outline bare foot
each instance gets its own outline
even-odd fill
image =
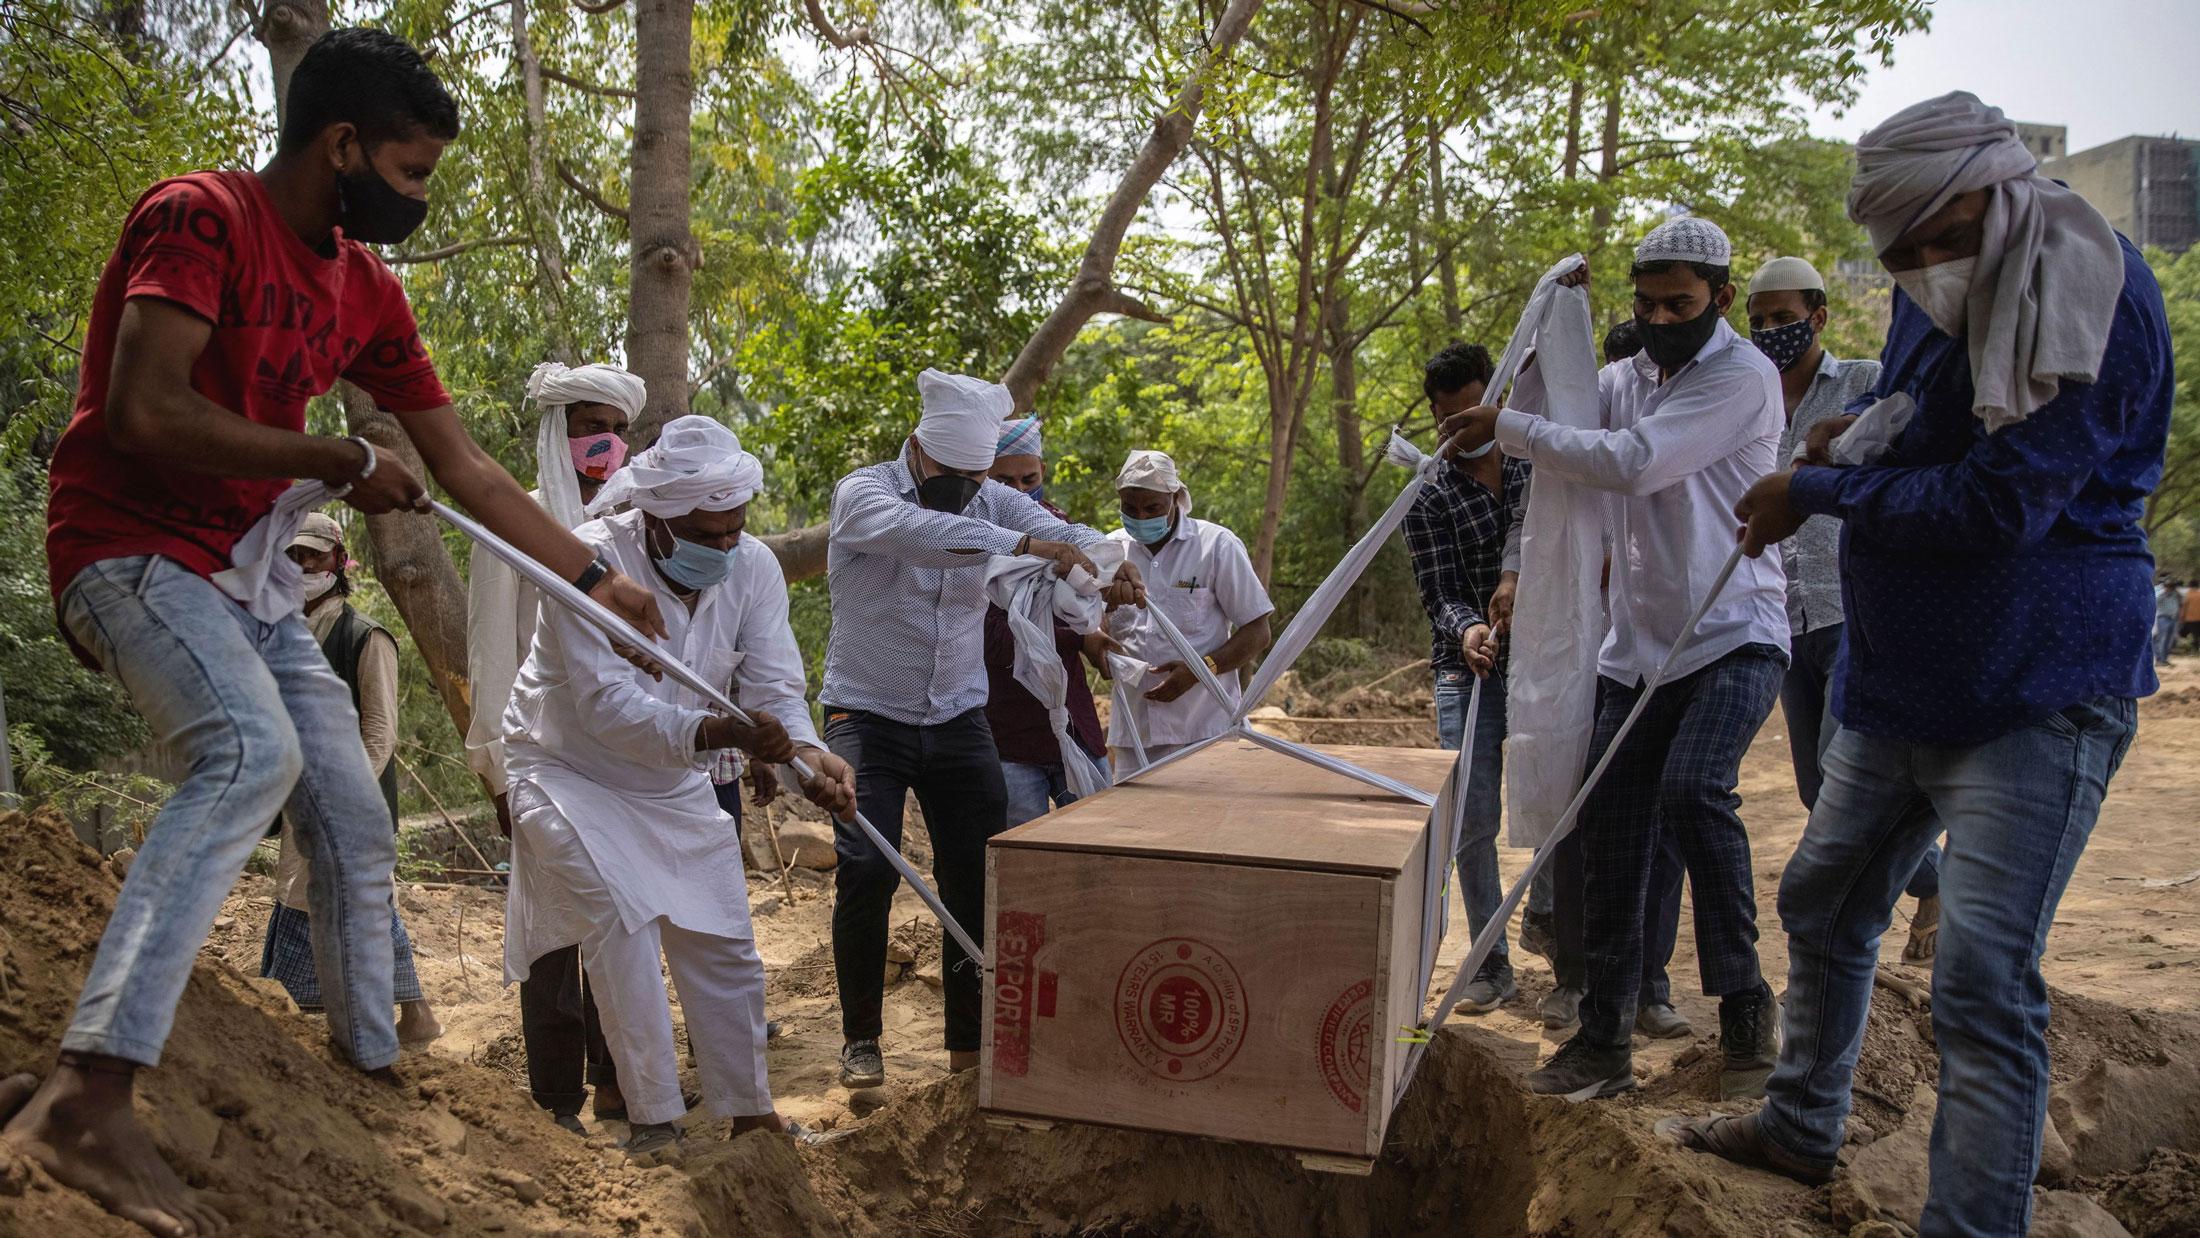
[[[112,1212],[166,1238],[187,1238],[226,1231],[226,1219],[183,1183],[161,1157],[151,1137],[136,1118],[131,1103],[134,1069],[115,1058],[72,1055],[19,1107],[0,1132],[0,1141],[35,1162],[56,1181],[86,1194]],[[0,1085],[0,1108],[15,1102],[25,1076],[17,1076]]]
[[[412,1046],[424,1045],[442,1036],[445,1030],[427,1000],[423,999],[399,1004],[400,1015],[396,1030],[401,1045]]]
[[[595,1085],[593,1101],[593,1112],[598,1120],[625,1120],[627,1108],[623,1093],[615,1082]]]
[[[1919,899],[1917,912],[1911,919],[1909,932],[1902,954],[1903,961],[1915,963],[1931,962],[1936,956],[1939,927],[1940,899],[1936,896],[1927,896]]]

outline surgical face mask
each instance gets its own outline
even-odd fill
[[[954,473],[944,472],[920,482],[918,486],[918,502],[928,510],[949,514],[961,514],[975,498],[982,485],[980,481]]]
[[[427,202],[404,194],[391,185],[374,167],[370,158],[363,157],[361,171],[337,174],[339,224],[348,238],[372,244],[389,245],[400,243],[412,234],[424,220],[428,209]]]
[[[1635,324],[1645,352],[1666,374],[1673,374],[1694,359],[1711,337],[1722,316],[1714,299],[1695,319],[1674,323],[1653,323],[1637,314]]]
[[[1973,272],[1977,261],[1976,256],[1891,274],[1895,282],[1913,302],[1926,313],[1943,333],[1954,337],[1963,331],[1967,318],[1967,304]]]
[[[1151,546],[1159,543],[1167,537],[1171,528],[1171,518],[1167,515],[1145,518],[1135,517],[1125,512],[1121,516],[1123,529],[1141,544]]]
[[[1816,334],[1809,319],[1805,318],[1784,325],[1750,332],[1752,341],[1782,372],[1790,371],[1807,352],[1816,338]]]
[[[332,572],[308,572],[301,575],[301,594],[304,602],[311,603],[326,595],[336,584],[336,574]]]
[[[698,591],[721,583],[729,573],[738,546],[724,551],[680,538],[666,530],[672,544],[671,552],[656,558],[656,563],[665,576],[684,589]]]
[[[594,435],[569,438],[569,449],[575,471],[581,476],[595,482],[602,483],[620,468],[626,456],[626,444],[620,436],[613,432]]]

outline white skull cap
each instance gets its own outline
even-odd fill
[[[1821,274],[1807,261],[1799,257],[1783,256],[1768,261],[1758,270],[1750,282],[1748,292],[1753,295],[1762,292],[1824,290],[1825,284]]]

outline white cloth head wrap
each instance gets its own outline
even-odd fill
[[[1765,263],[1751,279],[1748,290],[1751,295],[1763,292],[1825,290],[1825,283],[1820,273],[1807,261],[1798,257],[1777,257]]]
[[[1130,452],[1115,481],[1115,489],[1135,488],[1176,494],[1176,507],[1180,515],[1188,516],[1193,508],[1189,490],[1180,479],[1177,469],[1171,457],[1161,451],[1140,449]]]
[[[705,416],[685,415],[666,424],[657,442],[631,459],[623,469],[613,475],[586,510],[593,516],[608,514],[621,501],[658,518],[671,519],[696,511],[724,512],[745,505],[762,489],[763,471],[759,459],[742,449],[734,432]]]
[[[575,403],[602,403],[621,409],[630,420],[640,415],[646,401],[646,385],[640,377],[606,364],[590,364],[574,369],[552,360],[538,365],[526,382],[525,397],[544,409],[537,437],[537,480],[545,508],[569,530],[586,521],[568,446],[568,407]]]
[[[994,449],[996,458],[1012,455],[1044,456],[1039,417],[1034,415],[1004,422]]]
[[[1982,248],[1972,274],[1964,327],[1974,382],[1974,411],[1992,432],[2022,419],[2055,396],[2063,379],[2089,383],[2097,379],[2116,305],[2124,284],[2124,261],[2115,232],[2103,216],[2076,193],[2044,177],[2004,113],[1959,90],[1905,109],[1859,139],[1858,170],[1847,201],[1849,216],[1868,230],[1876,251],[1884,253],[1921,221],[1961,193],[1989,189]]]
[[[995,447],[1003,422],[1013,410],[1013,398],[1004,385],[927,368],[917,377],[924,410],[914,436],[927,455],[948,468],[958,470],[980,470],[989,468],[995,459]]]
[[[1637,264],[1666,261],[1675,261],[1727,266],[1731,264],[1732,251],[1728,237],[1718,225],[1707,219],[1692,215],[1682,215],[1668,220],[1652,230],[1636,248],[1634,260]]]

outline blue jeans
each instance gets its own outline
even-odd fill
[[[208,581],[164,557],[136,556],[99,561],[83,570],[61,596],[62,618],[72,636],[127,688],[137,709],[189,771],[153,822],[116,900],[61,1048],[157,1066],[198,950],[268,821],[283,812],[308,860],[313,953],[334,1042],[364,1070],[396,1061],[392,942],[394,841],[388,807],[358,738],[359,719],[349,693],[298,616],[262,624]]]
[[[1478,934],[1503,900],[1497,853],[1503,774],[1502,753],[1506,730],[1506,682],[1503,674],[1494,672],[1483,680],[1460,840],[1455,860],[1470,937]],[[1440,747],[1457,751],[1464,737],[1467,711],[1476,678],[1470,671],[1437,671],[1434,689]],[[1551,887],[1547,878],[1538,878],[1528,901],[1532,912],[1548,914]],[[1501,931],[1488,958],[1504,961],[1509,957],[1506,938]],[[1535,907],[1539,895],[1543,906]]]
[[[1034,820],[1055,808],[1064,807],[1080,798],[1069,788],[1064,767],[1060,764],[1043,765],[1004,761],[1002,766],[1007,792],[1007,823],[1011,828]],[[1109,765],[1104,756],[1097,762],[1105,774]]]
[[[2048,995],[2038,967],[2056,907],[2095,823],[2102,798],[2135,733],[2136,707],[2132,699],[2101,698],[2067,708],[1995,739],[1970,747],[1932,747],[1841,729],[1826,753],[1824,791],[1781,882],[1778,907],[1791,946],[1784,1045],[1760,1119],[1766,1135],[1796,1155],[1831,1162],[1843,1140],[1881,939],[1904,884],[1943,824],[1951,841],[1941,868],[1941,924],[1931,1012],[1940,1056],[1940,1102],[1931,1138],[1930,1191],[1919,1229],[1922,1238],[2019,1235],[2026,1232],[2049,1096]]]
[[[1845,624],[1835,624],[1794,636],[1791,648],[1792,662],[1782,681],[1780,699],[1786,722],[1798,791],[1806,810],[1814,808],[1823,785],[1822,767],[1825,751],[1840,726],[1831,709],[1831,685]],[[1937,896],[1941,850],[1936,841],[1925,853],[1904,891],[1913,898],[1923,899]]]
[[[2171,653],[2174,646],[2179,626],[2177,616],[2156,616],[2154,635],[2155,660],[2159,664],[2167,665],[2171,660]]]

